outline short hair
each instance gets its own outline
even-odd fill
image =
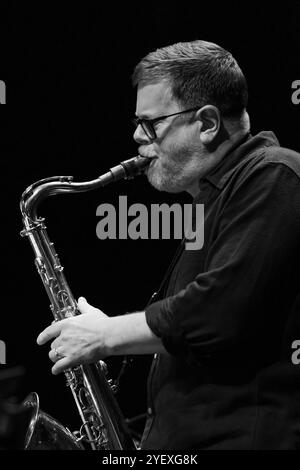
[[[241,69],[231,53],[216,44],[200,40],[189,42],[180,42],[151,52],[140,61],[135,68],[132,77],[133,86],[155,83],[167,78],[170,83],[173,97],[184,107],[203,106],[207,104],[215,105],[219,109],[222,116],[231,117],[241,114],[247,105],[248,97],[247,82]]]

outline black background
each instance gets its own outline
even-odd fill
[[[223,6],[201,2],[183,2],[160,6],[150,3],[97,6],[92,3],[55,5],[22,4],[11,2],[8,9],[1,3],[1,46],[0,79],[6,81],[8,106],[1,108],[1,141],[2,265],[2,291],[0,337],[7,345],[7,364],[0,369],[24,365],[25,375],[17,390],[21,400],[32,389],[39,393],[43,409],[72,428],[79,422],[70,392],[64,388],[64,378],[51,376],[48,346],[41,348],[36,345],[36,337],[52,320],[48,299],[33,264],[33,254],[28,242],[19,236],[22,225],[18,204],[22,191],[34,181],[52,175],[73,175],[76,181],[90,180],[103,173],[110,167],[136,154],[136,146],[132,138],[131,118],[135,109],[135,92],[131,86],[130,77],[136,63],[151,50],[179,41],[199,39],[215,42],[232,52],[246,75],[249,87],[249,110],[253,134],[261,130],[273,130],[282,145],[300,151],[299,123],[300,107],[292,104],[292,82],[300,78],[300,3],[287,1],[272,6],[262,3],[226,2]],[[124,181],[95,192],[56,197],[46,201],[40,209],[40,214],[46,217],[49,236],[54,241],[72,291],[76,297],[84,295],[89,302],[111,315],[142,309],[152,293],[158,286],[178,244],[177,240],[99,240],[96,236],[96,208],[104,201],[118,206],[118,195],[128,195],[128,203],[173,202],[190,202],[188,196],[159,193],[151,188],[143,176],[131,181]],[[145,410],[145,382],[150,358],[138,358],[123,379],[118,396],[122,409],[128,418]],[[120,358],[108,358],[110,376],[116,377],[121,365]]]

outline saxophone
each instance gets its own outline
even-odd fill
[[[114,389],[111,380],[107,380],[107,368],[105,362],[101,361],[94,364],[84,365],[65,370],[66,382],[71,391],[77,407],[82,423],[80,430],[72,433],[45,413],[39,411],[39,403],[37,394],[33,392],[24,403],[25,408],[31,408],[32,420],[27,433],[25,448],[40,448],[48,445],[42,442],[44,437],[53,448],[74,449],[84,448],[80,441],[87,442],[93,450],[117,450],[126,449],[133,450],[137,448],[135,442],[131,437],[125,421],[113,393]],[[138,156],[124,161],[96,179],[84,182],[73,182],[73,177],[65,176],[45,178],[35,183],[26,189],[22,196],[20,204],[24,227],[20,235],[28,238],[35,254],[35,264],[50,300],[50,307],[56,322],[68,317],[80,314],[76,301],[68,285],[63,272],[63,268],[55,251],[53,243],[49,240],[43,218],[38,217],[37,210],[40,204],[45,198],[62,193],[84,192],[102,187],[110,183],[124,178],[129,179],[143,172],[150,162],[150,158]]]

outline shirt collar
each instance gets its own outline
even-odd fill
[[[263,131],[254,136],[248,133],[242,137],[237,144],[228,151],[221,161],[210,173],[200,180],[200,188],[202,181],[207,181],[220,190],[225,186],[230,176],[237,166],[237,165],[243,161],[257,150],[261,148],[280,145],[275,135],[272,131]]]

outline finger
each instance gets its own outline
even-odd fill
[[[58,336],[50,345],[51,350],[52,349],[56,348],[56,349],[60,346],[61,342]]]
[[[48,355],[51,361],[55,363],[60,360],[64,357],[61,346],[56,348],[50,349],[49,353]]]
[[[71,358],[63,357],[55,363],[51,370],[53,375],[57,375],[67,369],[70,368],[71,364],[73,365],[70,359]]]
[[[41,332],[37,339],[37,343],[38,345],[42,345],[49,341],[49,340],[58,336],[61,332],[62,326],[61,322],[57,322],[54,324],[52,324],[46,328],[46,329]]]

